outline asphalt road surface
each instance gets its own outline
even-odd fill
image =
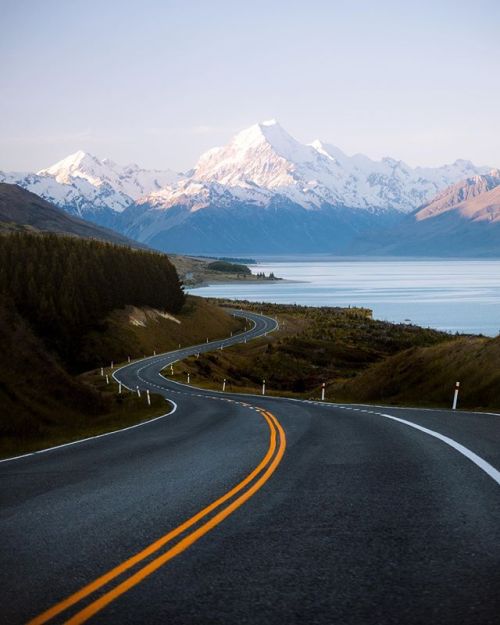
[[[174,403],[165,405],[170,415],[119,432],[1,463],[1,547],[0,606],[2,623],[92,623],[189,625],[348,624],[500,624],[500,415],[444,411],[350,406],[204,391],[169,381],[158,374],[165,365],[188,355],[244,340],[240,336],[134,362],[114,374],[126,386],[162,394]],[[245,336],[249,339],[274,329],[274,320],[245,312],[256,324]]]

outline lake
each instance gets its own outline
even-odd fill
[[[218,284],[191,290],[193,294],[209,297],[219,297],[276,303],[286,303],[315,306],[364,306],[372,309],[374,318],[396,322],[410,321],[421,326],[436,328],[452,332],[468,332],[496,336],[500,331],[500,260],[352,260],[323,258],[264,258],[250,268],[255,272],[274,272],[276,276],[296,282],[286,282]]]

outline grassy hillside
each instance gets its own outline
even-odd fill
[[[185,361],[175,366],[174,378],[184,382],[189,371],[193,384],[220,390],[224,377],[228,391],[260,392],[262,379],[266,379],[267,392],[300,397],[320,397],[321,383],[326,382],[327,399],[337,401],[388,403],[436,406],[450,406],[455,380],[461,380],[460,406],[471,408],[500,408],[500,339],[459,336],[406,324],[393,324],[371,319],[366,309],[309,308],[295,306],[251,304],[241,301],[240,306],[277,317],[280,322],[280,330],[256,341]]]
[[[11,455],[116,428],[168,410],[163,398],[156,398],[150,408],[131,394],[118,395],[116,383],[106,384],[100,375],[74,375],[81,371],[124,361],[129,356],[136,358],[177,347],[179,343],[190,344],[227,335],[241,327],[241,323],[217,307],[197,298],[185,298],[175,270],[165,255],[128,249],[98,242],[48,235],[14,234],[0,237],[0,433],[0,455]]]
[[[114,311],[99,328],[89,334],[82,352],[82,359],[91,366],[123,361],[130,355],[132,359],[147,355],[177,349],[179,345],[185,346],[205,342],[207,338],[212,339],[225,337],[241,329],[244,325],[241,320],[234,318],[215,305],[199,297],[188,296],[180,313],[173,315],[150,307],[140,308],[129,306],[124,309]]]
[[[429,347],[415,347],[397,354],[368,369],[355,379],[332,385],[331,392],[338,397],[363,401],[393,403],[403,403],[415,405],[451,405],[455,381],[460,381],[459,407],[486,409],[500,408],[500,337],[490,339],[479,337],[466,337]]]
[[[88,364],[89,360],[81,361],[81,355],[87,334],[96,328],[111,311],[129,305],[150,306],[176,313],[184,305],[184,295],[175,269],[166,256],[158,253],[131,249],[97,241],[50,235],[12,234],[0,237],[0,293],[11,299],[20,315],[32,326],[39,337],[72,368]]]
[[[151,407],[131,394],[118,395],[116,384],[105,385],[105,379],[101,379],[99,385],[87,383],[68,374],[54,356],[49,353],[44,345],[12,307],[3,303],[0,307],[0,343],[3,347],[0,356],[0,456],[10,456],[118,428],[169,411],[168,404],[159,396],[154,396]]]
[[[77,376],[69,374],[57,356],[49,351],[44,343],[15,310],[4,301],[0,305],[0,422],[0,456],[8,456],[119,428],[168,411],[168,405],[161,396],[154,397],[150,409],[143,398],[139,399],[125,391],[119,396],[117,385],[111,379],[110,361],[118,364],[130,355],[134,358],[178,347],[179,340],[185,345],[225,336],[241,328],[241,323],[217,307],[199,298],[188,297],[185,306],[175,317],[151,308],[128,307],[111,313],[100,329],[93,332],[86,346],[88,356],[99,368]],[[109,386],[100,375],[101,364],[110,380]]]
[[[356,308],[313,308],[300,306],[253,304],[246,302],[237,302],[238,306],[277,317],[280,323],[280,330],[252,343],[225,350],[219,354],[203,356],[188,363],[192,367],[193,379],[207,377],[224,377],[235,387],[256,388],[264,377],[268,381],[269,389],[299,393],[314,393],[322,382],[334,379],[347,379],[355,376],[371,365],[414,345],[429,346],[450,339],[448,334],[407,324],[394,324],[373,320],[369,310]]]

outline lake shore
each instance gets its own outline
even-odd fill
[[[258,285],[278,283],[290,283],[301,282],[296,280],[286,279],[279,276],[275,276],[271,270],[267,276],[259,275],[264,272],[255,273],[251,272],[251,267],[256,267],[259,265],[253,263],[249,266],[242,261],[241,265],[241,273],[217,270],[212,269],[211,267],[217,259],[213,258],[198,257],[175,255],[170,255],[169,258],[176,268],[180,278],[185,286],[189,289],[195,289],[213,286],[214,285],[253,284]],[[229,265],[232,263],[222,263]]]
[[[197,296],[310,306],[360,306],[372,309],[374,318],[395,323],[410,323],[454,333],[458,332],[496,336],[500,329],[500,261],[496,260],[393,260],[353,260],[303,259],[287,260],[267,258],[252,267],[253,271],[272,273],[284,279],[275,281],[203,280],[206,284],[195,289]]]

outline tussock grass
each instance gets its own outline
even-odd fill
[[[207,388],[221,390],[224,377],[227,391],[260,393],[262,379],[266,379],[266,393],[308,398],[320,398],[321,384],[326,382],[326,399],[341,401],[448,407],[451,403],[455,381],[461,381],[459,407],[479,409],[500,409],[500,340],[476,336],[456,335],[407,324],[393,324],[371,319],[370,312],[364,309],[314,308],[284,305],[254,304],[247,302],[233,303],[233,305],[277,317],[280,323],[280,330],[261,339],[179,363],[174,368],[174,378],[185,383],[189,371],[192,383]]]

